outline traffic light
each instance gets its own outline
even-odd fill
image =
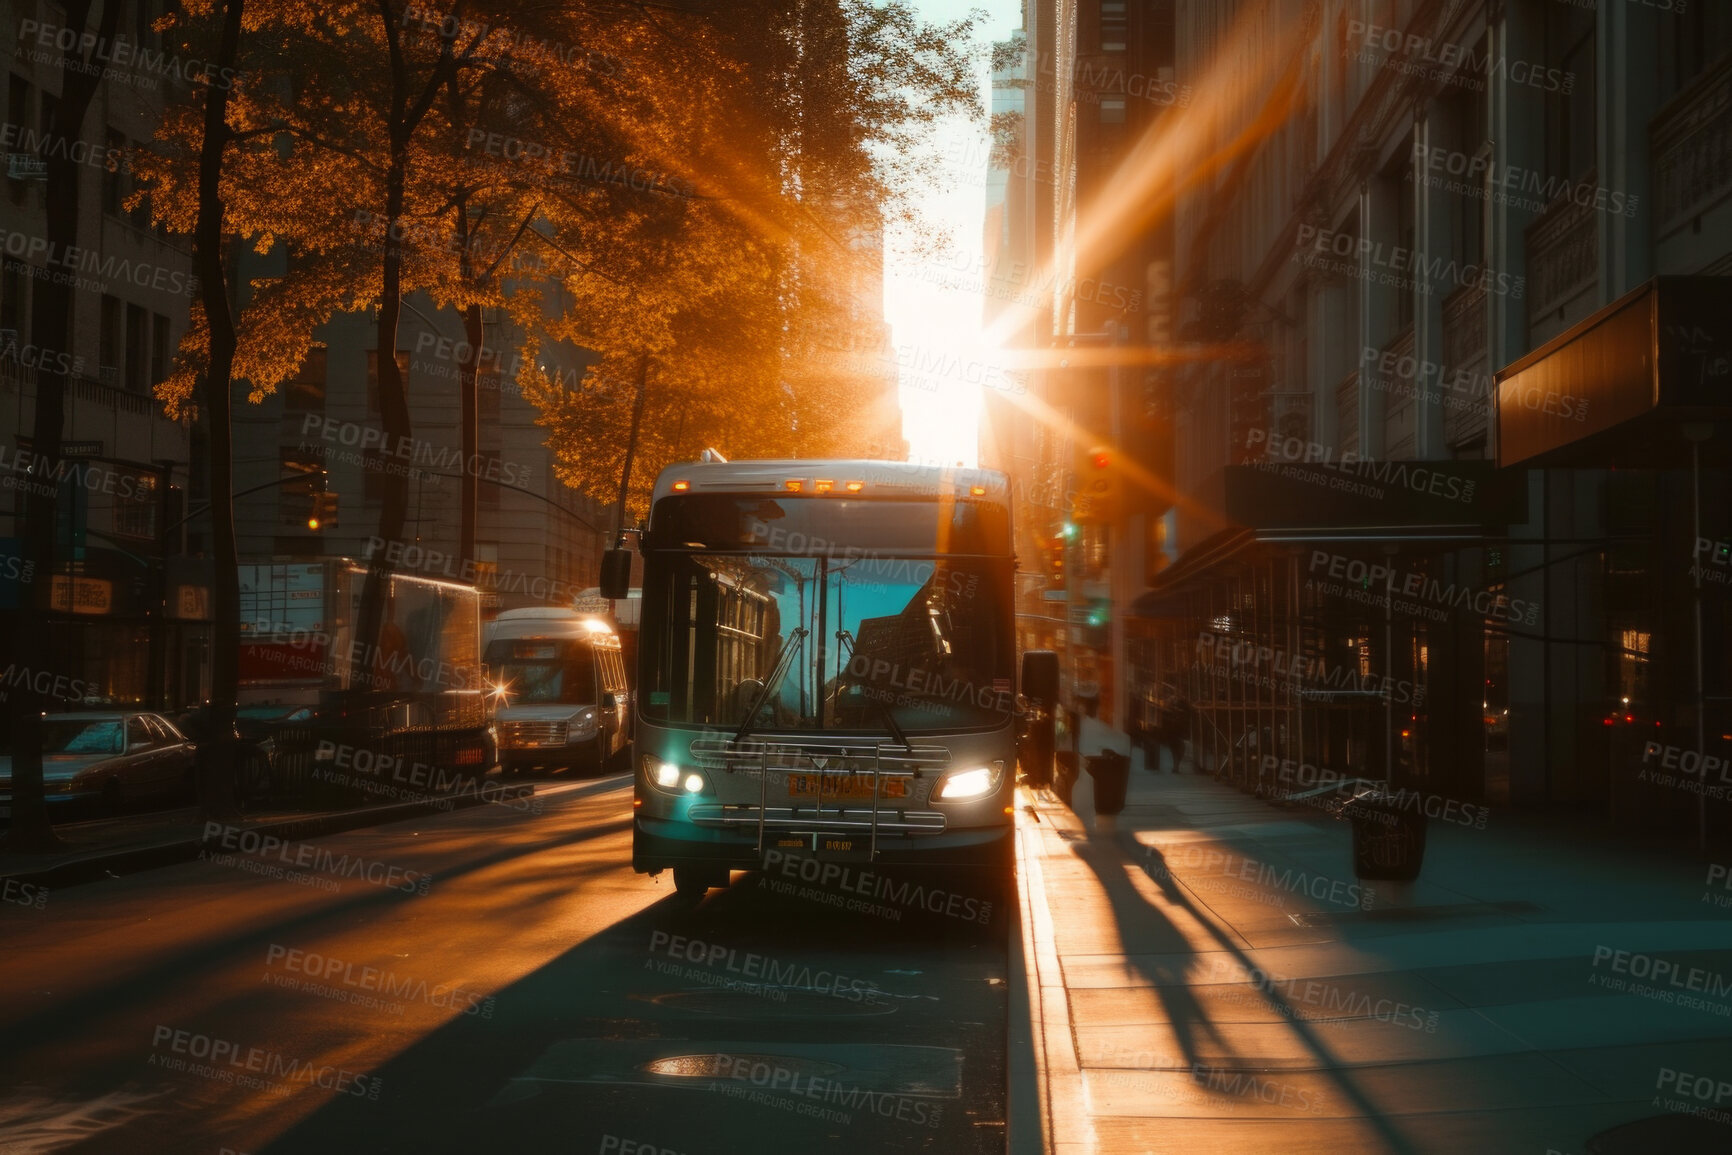
[[[1077,521],[1112,522],[1118,518],[1122,483],[1117,451],[1096,444],[1080,454],[1075,466],[1076,480],[1076,502],[1074,512]]]
[[[1065,563],[1068,540],[1066,535],[1062,533],[1052,538],[1046,549],[1048,563],[1047,568],[1049,588],[1057,590],[1066,588],[1066,572]]]
[[[338,495],[333,491],[320,489],[312,494],[306,528],[313,531],[336,528],[338,524]]]

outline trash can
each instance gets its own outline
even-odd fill
[[[1072,805],[1073,791],[1078,775],[1078,755],[1075,751],[1060,750],[1055,752],[1054,758],[1055,764],[1052,785],[1053,792],[1067,807]]]
[[[1120,813],[1125,806],[1129,775],[1130,760],[1128,756],[1111,750],[1103,750],[1101,754],[1087,758],[1084,764],[1094,783],[1094,810],[1097,815],[1112,815]]]
[[[1360,879],[1407,881],[1415,879],[1420,872],[1425,851],[1426,825],[1423,813],[1401,809],[1392,797],[1384,793],[1368,792],[1354,796],[1343,808],[1342,813],[1352,824],[1354,872]]]

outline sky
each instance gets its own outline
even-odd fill
[[[973,465],[977,460],[981,384],[1002,372],[1003,358],[980,344],[983,301],[979,286],[988,138],[984,121],[974,127],[958,117],[936,134],[934,146],[944,155],[942,175],[917,201],[922,218],[949,231],[950,241],[937,255],[917,260],[894,231],[887,233],[885,259],[885,315],[898,356],[904,434],[913,461]],[[979,79],[983,106],[990,107],[990,43],[1007,38],[1020,24],[1020,0],[915,0],[914,6],[929,21],[961,19],[972,8],[988,13],[977,34]]]

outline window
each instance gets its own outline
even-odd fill
[[[1595,41],[1596,19],[1595,10],[1560,4],[1546,6],[1546,67],[1561,71],[1569,91],[1548,92],[1545,96],[1545,157],[1548,177],[1574,182],[1594,168],[1596,162],[1595,135],[1597,101],[1595,87]]]
[[[1126,101],[1125,97],[1109,96],[1101,96],[1099,106],[1099,121],[1104,124],[1123,124],[1126,119]]]
[[[144,719],[140,716],[132,716],[125,720],[126,746],[128,754],[135,751],[149,749],[154,745],[154,741],[144,723]]]
[[[1667,99],[1688,85],[1732,50],[1732,8],[1722,3],[1698,3],[1667,12],[1660,24],[1661,47],[1657,57],[1657,79],[1661,100]]]
[[[121,302],[113,296],[105,294],[101,297],[99,347],[99,376],[102,383],[114,387],[120,387],[122,324]]]
[[[115,535],[154,541],[158,537],[156,516],[160,506],[158,490],[159,478],[155,473],[140,471],[131,474],[131,484],[116,484],[112,512],[112,528]]]
[[[153,386],[163,381],[168,376],[168,369],[170,334],[170,321],[168,317],[153,313],[152,322],[150,365],[150,375]]]
[[[1126,50],[1128,25],[1127,4],[1124,0],[1102,0],[1100,7],[1100,51],[1105,52],[1122,52]]]
[[[122,216],[125,191],[123,166],[117,164],[112,171],[105,166],[101,171],[101,193],[102,211],[107,215]],[[124,134],[110,128],[106,133],[106,145],[111,155],[122,155],[127,143]]]
[[[380,414],[378,361],[376,349],[367,351],[367,384],[369,413],[375,415]],[[398,365],[406,391],[409,377],[410,354],[408,350],[399,350],[397,354]]]
[[[126,308],[125,357],[123,368],[124,387],[131,393],[146,393],[150,384],[145,379],[147,369],[148,331],[148,312],[140,306],[128,304]]]
[[[12,258],[4,258],[0,263],[0,330],[9,330],[19,335],[17,339],[21,342],[26,328],[27,310],[27,298],[29,279],[22,263]]]
[[[1452,255],[1459,266],[1480,265],[1484,254],[1484,218],[1486,198],[1468,191],[1452,193],[1450,201]],[[1489,158],[1489,146],[1486,140],[1486,106],[1483,92],[1470,92],[1450,100],[1445,107],[1446,126],[1451,134],[1451,147],[1467,158]],[[1484,193],[1484,181],[1482,177],[1479,192]],[[1478,171],[1489,171],[1489,164]]]
[[[478,470],[477,505],[480,510],[498,510],[500,503],[500,485],[488,480],[490,478],[500,478],[502,474],[499,464],[501,455],[499,450],[481,450]]]
[[[323,413],[325,405],[327,378],[327,361],[328,347],[321,343],[314,343],[309,349],[294,377],[285,386],[284,407],[286,411]]]

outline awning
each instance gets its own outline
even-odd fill
[[[1683,426],[1698,422],[1724,446],[1732,427],[1732,277],[1659,277],[1609,305],[1497,373],[1498,458],[1500,466],[1669,468],[1681,466],[1689,457]]]

